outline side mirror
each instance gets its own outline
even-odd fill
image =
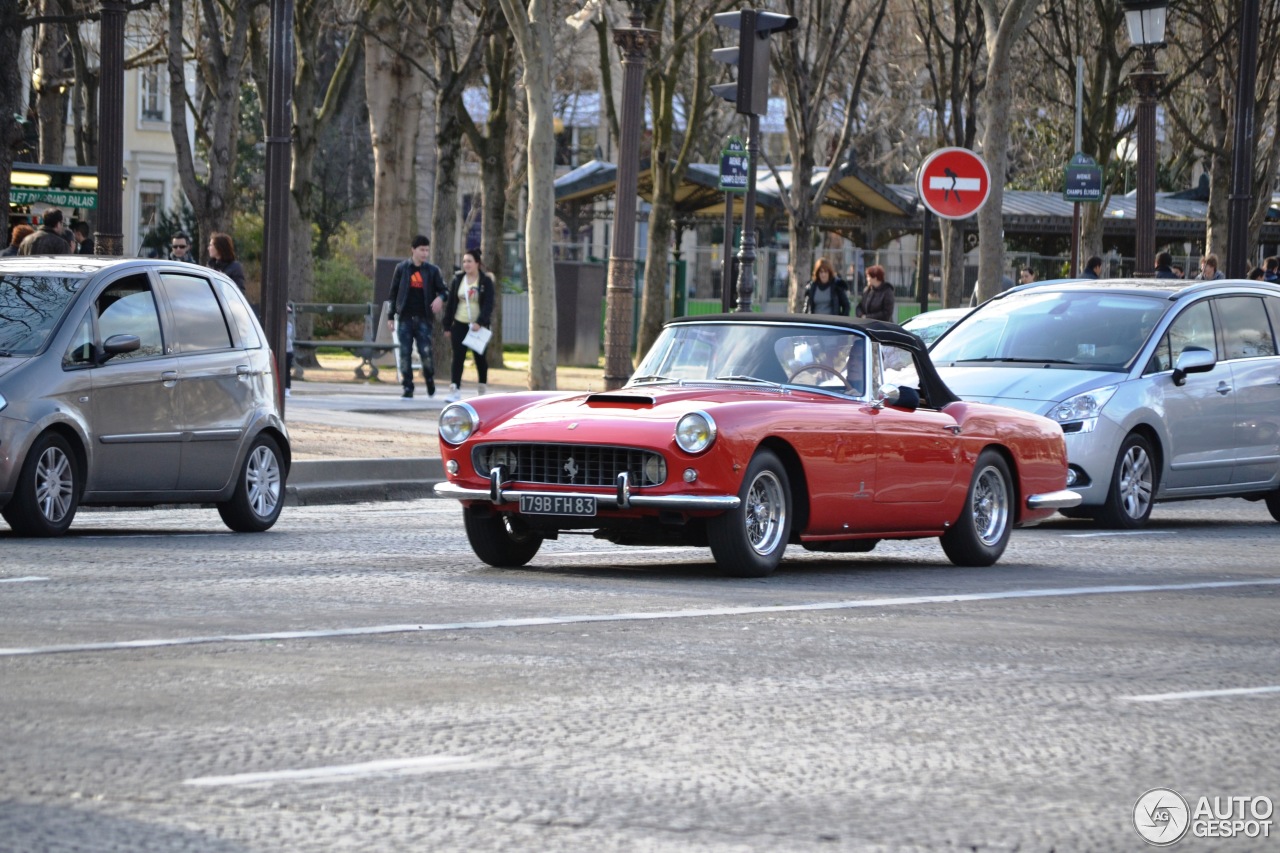
[[[140,347],[140,339],[137,335],[121,334],[110,336],[104,341],[101,354],[97,359],[98,364],[104,363],[114,356],[124,353],[137,351]]]
[[[913,411],[918,408],[920,401],[919,393],[916,389],[906,386],[898,386],[887,384],[880,386],[878,397],[875,404],[875,408],[883,408],[886,404],[909,411]]]
[[[1185,383],[1187,374],[1209,372],[1216,364],[1215,354],[1201,347],[1193,346],[1187,346],[1178,357],[1172,375],[1172,381],[1177,386],[1181,386]]]

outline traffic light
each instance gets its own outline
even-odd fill
[[[798,27],[798,20],[794,17],[781,14],[748,9],[742,11],[719,13],[714,16],[715,25],[738,29],[738,46],[715,49],[711,57],[716,61],[738,66],[738,82],[711,86],[712,91],[721,98],[735,103],[737,113],[764,116],[768,110],[769,50],[769,37],[772,33],[789,31]]]

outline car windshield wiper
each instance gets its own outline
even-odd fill
[[[667,382],[676,382],[679,381],[662,375],[654,374],[637,377],[632,377],[629,384],[647,384]]]
[[[984,363],[997,362],[1020,363],[1047,364],[1077,364],[1072,360],[1067,360],[1047,358],[1001,357],[988,356],[988,357],[957,359],[951,362],[952,364],[961,363]]]
[[[0,357],[12,357],[13,353],[9,351],[4,350],[0,350]]]
[[[748,382],[768,385],[774,387],[783,387],[782,383],[775,382],[748,375],[740,374],[724,375],[715,377],[715,381],[744,382]]]

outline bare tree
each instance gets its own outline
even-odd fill
[[[522,82],[528,109],[528,203],[525,233],[526,245],[526,265],[530,298],[530,339],[528,385],[531,390],[552,390],[556,388],[557,335],[556,294],[553,260],[555,149],[552,97],[553,27],[557,18],[551,0],[500,0],[503,12],[512,31],[523,61]]]
[[[171,135],[176,149],[180,180],[203,231],[231,231],[235,195],[235,164],[241,124],[240,101],[241,89],[248,71],[249,31],[262,4],[259,0],[246,0],[228,9],[211,0],[201,0],[193,29],[196,34],[190,54],[196,62],[196,93],[193,104],[195,133],[206,168],[203,175],[197,170],[196,155],[188,135],[188,100],[185,82],[185,59],[189,54],[184,36],[185,0],[170,0],[168,69],[170,85]]]
[[[1008,140],[1010,136],[1013,70],[1010,60],[1013,46],[1029,25],[1039,5],[1039,0],[978,0],[984,16],[987,59],[986,86],[983,93],[984,120],[981,147],[991,175],[991,195],[978,213],[979,237],[978,281],[975,290],[979,301],[993,296],[999,289],[1004,269],[1005,249],[1003,226],[1003,200],[1008,161]]]
[[[802,310],[803,290],[811,268],[820,208],[850,155],[859,102],[872,58],[872,48],[885,16],[887,0],[787,0],[787,12],[800,20],[799,30],[773,39],[777,46],[775,65],[781,73],[787,106],[786,122],[788,149],[791,155],[791,187],[784,197],[790,232],[791,264],[788,303],[790,311]],[[820,181],[814,181],[820,159],[826,171]]]

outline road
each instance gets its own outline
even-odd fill
[[[1150,788],[1173,788],[1195,809],[1200,796],[1280,799],[1280,747],[1274,734],[1280,693],[1280,531],[1262,506],[1236,500],[1159,506],[1151,530],[1120,535],[1063,519],[1016,534],[1002,562],[986,570],[952,568],[935,541],[885,543],[867,555],[818,555],[791,548],[779,574],[759,581],[715,577],[708,552],[683,548],[622,549],[582,536],[549,543],[527,570],[492,570],[470,556],[455,503],[428,501],[290,508],[270,534],[231,535],[210,509],[84,512],[66,539],[15,540],[0,528],[0,851],[414,851],[1145,850],[1133,823],[1134,802]],[[1276,838],[1187,839],[1177,849],[1280,850]]]

